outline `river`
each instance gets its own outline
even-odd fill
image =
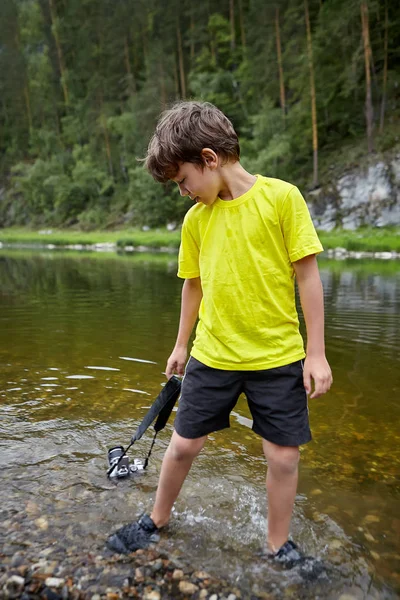
[[[101,554],[107,533],[152,506],[161,460],[171,434],[173,418],[158,438],[147,473],[114,483],[106,478],[107,448],[119,443],[126,445],[164,381],[164,366],[175,339],[179,315],[181,282],[176,276],[176,256],[0,250],[0,446],[3,466],[0,477],[0,515],[4,520],[16,511],[36,510],[50,522],[53,537],[62,537],[66,546],[76,544]],[[308,597],[338,598],[343,593],[358,598],[398,598],[400,586],[400,263],[391,261],[319,261],[325,291],[327,353],[335,378],[331,391],[320,399],[309,401],[313,441],[301,450],[300,479],[292,529],[293,537],[302,548],[330,563],[334,574],[310,589]],[[250,415],[244,397],[240,399],[231,417],[231,429],[213,434],[193,467],[175,507],[172,521],[162,542],[166,551],[187,556],[191,562],[246,589],[256,591],[265,585],[274,598],[290,594],[296,582],[290,573],[283,576],[255,556],[265,538],[265,467],[259,440],[251,430]],[[150,433],[137,443],[131,456],[145,457],[151,441]],[[39,528],[26,534],[40,548],[42,532]]]

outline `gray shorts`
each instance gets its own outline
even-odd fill
[[[174,426],[177,433],[184,438],[194,439],[228,427],[230,414],[236,404],[241,393],[245,393],[253,419],[253,431],[270,442],[284,446],[298,446],[311,441],[311,434],[309,425],[307,397],[303,382],[303,373],[302,360],[283,366],[266,370],[248,371],[230,371],[212,368],[205,365],[191,356],[188,362],[182,385],[182,390]]]

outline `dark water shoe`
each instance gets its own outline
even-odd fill
[[[326,570],[326,565],[320,560],[314,557],[304,554],[293,541],[289,540],[275,553],[269,555],[269,558],[286,569],[299,568],[299,572],[304,579],[314,580],[316,578],[321,576]]]
[[[119,529],[107,539],[106,544],[109,549],[117,553],[123,554],[127,554],[136,550],[147,547],[152,543],[158,542],[160,538],[158,529],[149,515],[144,514],[136,521],[130,524],[124,526]]]
[[[290,540],[286,541],[278,551],[268,556],[276,562],[289,569],[293,567],[304,563],[304,561],[310,558],[305,556],[294,542]]]

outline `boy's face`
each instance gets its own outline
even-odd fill
[[[215,169],[211,168],[205,163],[203,169],[198,165],[193,163],[185,162],[180,165],[179,171],[173,179],[178,185],[181,196],[190,196],[192,200],[208,205],[212,205],[219,195],[220,187],[220,182],[218,174]]]

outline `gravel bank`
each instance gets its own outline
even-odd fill
[[[137,551],[128,556],[104,556],[79,553],[76,548],[65,550],[55,544],[36,553],[33,548],[14,552],[9,544],[1,554],[0,596],[5,599],[39,600],[117,600],[125,598],[136,598],[148,600],[195,598],[213,600],[235,600],[242,597],[241,593],[224,582],[213,578],[203,571],[189,569],[154,549]]]

